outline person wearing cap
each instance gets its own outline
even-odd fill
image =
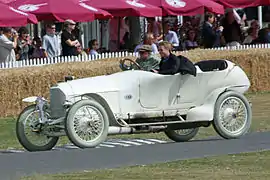
[[[80,45],[79,41],[76,38],[72,33],[72,32],[75,28],[76,23],[72,20],[69,19],[64,22],[64,29],[61,35],[61,39],[62,51],[63,56],[77,56],[78,54],[77,47],[81,46]]]
[[[149,45],[142,45],[138,50],[140,57],[136,59],[136,63],[137,63],[141,66],[142,70],[146,71],[150,71],[157,70],[159,68],[159,64],[160,60],[159,58],[151,54],[152,50],[152,47]],[[133,69],[138,70],[138,67],[135,65],[131,65],[131,68],[129,69]],[[123,67],[119,66],[124,70],[128,70],[124,68],[126,67]]]

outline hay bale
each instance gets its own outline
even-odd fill
[[[119,60],[122,58],[112,58],[110,59],[98,60],[87,62],[83,62],[63,63],[43,66],[8,69],[0,70],[0,81],[1,85],[0,90],[0,96],[1,100],[0,105],[0,116],[3,117],[17,115],[27,104],[21,102],[22,99],[29,96],[37,95],[41,95],[49,99],[49,90],[50,86],[64,79],[64,76],[71,75],[75,76],[77,78],[90,77],[113,73],[121,71],[119,67]],[[210,50],[202,50],[198,49],[187,52],[179,52],[176,54],[182,54],[194,62],[197,62],[201,60],[228,59],[242,67],[247,74],[251,82],[251,86],[250,91],[254,92],[263,91],[270,91],[270,53],[268,49],[253,49],[232,51],[228,50],[224,51]],[[132,59],[136,57],[128,57]]]

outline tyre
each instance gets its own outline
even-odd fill
[[[93,100],[88,99],[84,99],[77,102],[71,107],[68,113],[66,120],[65,130],[68,137],[71,142],[78,147],[83,148],[91,148],[95,147],[106,140],[108,133],[109,125],[109,121],[107,113],[105,109],[97,102]]]
[[[57,144],[59,137],[49,137],[43,134],[44,130],[42,127],[37,131],[37,126],[39,121],[38,116],[39,118],[39,113],[35,108],[36,105],[30,105],[23,110],[19,116],[17,120],[16,127],[16,134],[17,138],[20,143],[26,150],[31,151],[45,151],[50,150]]]
[[[247,134],[251,126],[252,120],[252,112],[251,107],[248,101],[245,96],[237,92],[231,91],[229,91],[222,94],[221,95],[217,100],[215,104],[214,113],[213,126],[215,130],[219,135],[225,139],[233,139],[241,137],[241,136]]]
[[[176,130],[166,129],[165,131],[165,135],[166,133],[167,137],[176,142],[185,142],[190,140],[195,137],[199,130],[199,128],[193,128],[189,129],[184,129]]]

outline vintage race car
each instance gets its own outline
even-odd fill
[[[50,101],[43,98],[34,96],[23,99],[24,102],[33,103],[22,111],[18,118],[16,128],[17,137],[22,146],[29,151],[43,151],[52,149],[56,144],[60,136],[67,136],[72,143],[81,148],[90,148],[95,147],[107,139],[107,135],[142,133],[163,132],[172,140],[178,142],[187,141],[193,138],[197,134],[199,127],[207,127],[212,125],[217,133],[222,137],[226,139],[238,138],[248,132],[250,128],[252,120],[252,114],[251,105],[244,94],[250,88],[250,82],[244,71],[237,65],[227,60],[205,60],[194,64],[196,71],[196,76],[185,73],[179,73],[172,75],[165,75],[139,70],[129,70],[107,75],[78,79],[71,77],[66,77],[65,81],[57,83],[50,88]],[[132,60],[128,60],[134,65],[139,66]]]

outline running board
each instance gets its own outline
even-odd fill
[[[173,124],[184,123],[187,121],[183,121],[181,120],[179,121],[175,121],[161,122],[146,123],[129,124],[128,125],[129,127],[142,126],[148,125],[146,126],[151,125],[164,125]]]

